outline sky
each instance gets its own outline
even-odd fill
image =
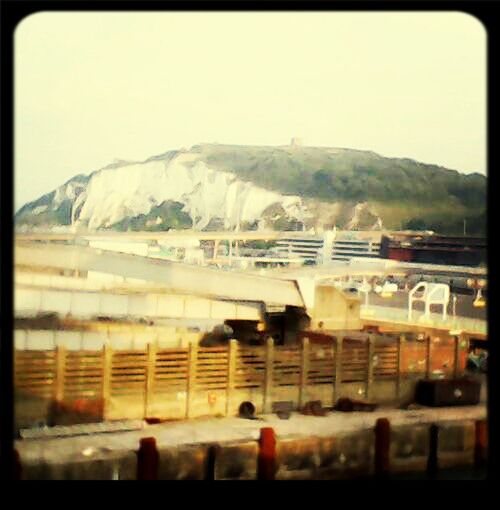
[[[15,208],[52,190],[79,173],[87,174],[119,159],[140,161],[172,149],[213,142],[248,145],[287,145],[293,136],[302,138],[305,145],[371,150],[388,157],[405,157],[454,169],[464,173],[486,173],[486,30],[477,18],[458,12],[97,12],[41,12],[25,18],[15,30]]]

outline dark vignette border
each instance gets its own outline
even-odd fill
[[[118,1],[108,0],[44,1],[4,0],[1,5],[0,60],[2,64],[1,77],[1,119],[0,224],[1,239],[0,262],[1,293],[0,324],[1,329],[0,344],[0,479],[15,479],[13,468],[13,371],[12,365],[13,343],[13,208],[14,164],[13,142],[14,110],[13,39],[17,24],[31,14],[44,11],[208,11],[437,11],[459,11],[473,15],[481,22],[487,31],[488,91],[487,137],[488,141],[488,238],[495,242],[493,217],[495,206],[496,175],[498,158],[492,149],[493,135],[493,120],[498,112],[498,101],[495,91],[500,90],[494,75],[497,39],[495,32],[497,18],[495,14],[495,2],[490,0],[468,1],[425,0],[421,1],[376,1],[364,0],[338,1],[284,2],[240,1],[237,5],[222,1],[205,2],[201,1],[181,2],[127,0]],[[497,408],[500,368],[499,362],[500,348],[495,343],[497,328],[488,313],[491,358],[488,379],[488,408],[489,430],[500,431]],[[495,262],[499,259],[495,244],[490,244],[488,251],[489,285],[493,288],[490,292],[488,310],[495,310],[497,273]],[[498,435],[489,434],[490,459],[488,465],[488,478],[500,478],[498,446]]]

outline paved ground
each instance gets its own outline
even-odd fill
[[[292,414],[289,420],[281,420],[275,415],[264,415],[261,420],[250,420],[238,418],[203,418],[152,425],[145,424],[141,430],[126,432],[105,433],[56,439],[40,439],[16,440],[15,445],[23,461],[34,461],[61,462],[67,459],[77,460],[100,453],[138,449],[140,439],[144,437],[155,437],[159,447],[205,443],[252,441],[258,440],[261,427],[273,427],[279,438],[315,437],[330,436],[337,433],[373,428],[377,418],[385,417],[389,419],[393,425],[397,425],[454,420],[474,420],[486,418],[487,412],[485,405],[445,408],[429,408],[413,411],[385,408],[380,408],[374,412],[368,413],[356,412],[352,413],[332,412],[324,417],[305,416],[297,413]]]
[[[472,305],[475,296],[457,294],[456,313],[457,316],[486,320],[487,316],[487,307],[481,308],[477,308]],[[372,291],[369,295],[369,305],[384,306],[399,308],[408,309],[408,292],[404,291],[399,291],[390,298],[383,298]],[[419,310],[424,311],[424,302],[418,302],[414,304],[414,310]],[[431,312],[441,312],[441,307],[435,306],[431,306]],[[450,303],[448,307],[448,314],[452,317],[452,301],[450,298]],[[360,294],[363,305],[365,302],[365,294]]]

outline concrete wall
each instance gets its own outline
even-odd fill
[[[437,431],[437,465],[438,469],[443,469],[470,465],[474,463],[475,437],[475,423],[472,421],[461,422],[451,421],[449,422],[442,422],[438,424]]]
[[[115,292],[37,289],[17,286],[15,290],[14,297],[14,307],[16,315],[33,316],[42,313],[55,313],[63,317],[68,316],[80,318],[90,318],[104,316],[119,318],[145,317],[150,318],[179,318],[260,320],[262,316],[263,307],[256,303],[238,303],[227,301],[219,301],[189,296],[161,294],[152,292],[145,294],[127,294]]]
[[[311,329],[326,330],[362,330],[362,325],[360,318],[360,302],[359,298],[350,296],[332,286],[325,286],[317,285],[315,291],[314,308],[311,312]]]
[[[431,423],[391,426],[389,443],[382,445],[376,441],[375,428],[371,427],[337,433],[323,437],[296,437],[290,436],[276,437],[267,460],[272,462],[271,478],[279,480],[338,479],[365,479],[382,474],[376,460],[383,448],[388,448],[387,476],[405,473],[424,473],[429,470],[433,455],[437,456],[437,470],[461,466],[473,466],[475,442],[474,438],[475,422],[467,420],[450,421],[438,421],[434,427],[438,431],[437,443],[432,447]],[[260,440],[243,440],[235,442],[225,442],[173,445],[158,443],[154,476],[161,480],[216,480],[257,479],[259,475],[259,463],[264,447]],[[136,479],[138,474],[138,444],[136,450],[120,451],[92,447],[66,454],[54,450],[47,453],[42,441],[35,441],[29,445],[23,444],[20,453],[22,479]]]
[[[19,350],[52,350],[62,345],[71,351],[90,350],[101,350],[104,345],[109,345],[115,350],[144,350],[149,343],[154,343],[160,348],[186,348],[191,342],[198,343],[201,339],[204,332],[191,332],[183,328],[152,327],[147,330],[134,331],[130,328],[124,331],[75,331],[53,330],[28,330],[18,329],[14,331],[14,349]]]
[[[427,469],[430,446],[430,424],[414,424],[416,425],[399,426],[391,427],[390,458],[390,469],[392,473],[415,472],[421,472]]]
[[[57,460],[56,455],[41,460],[36,455],[36,451],[30,456],[28,455],[21,459],[22,465],[22,480],[135,480],[137,476],[137,457],[134,451],[95,451],[88,449],[87,451],[72,455],[62,460]]]
[[[148,255],[149,247],[149,242],[142,242],[111,240],[89,240],[89,247],[98,249],[114,251],[122,253],[135,254],[135,255],[146,256]]]

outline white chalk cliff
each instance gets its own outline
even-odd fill
[[[45,212],[47,208],[57,209],[65,199],[71,201],[71,225],[85,225],[91,230],[109,227],[128,217],[133,217],[150,212],[152,208],[170,200],[184,204],[183,211],[190,215],[194,228],[200,230],[206,227],[212,219],[222,220],[225,229],[234,229],[239,227],[241,223],[259,221],[267,207],[276,204],[280,205],[288,217],[299,220],[306,214],[301,198],[297,196],[287,196],[261,188],[251,183],[239,180],[235,174],[210,168],[204,161],[196,160],[193,154],[176,153],[164,159],[154,159],[144,162],[103,169],[92,174],[86,183],[70,181],[56,190],[51,204],[34,208],[31,213]]]

